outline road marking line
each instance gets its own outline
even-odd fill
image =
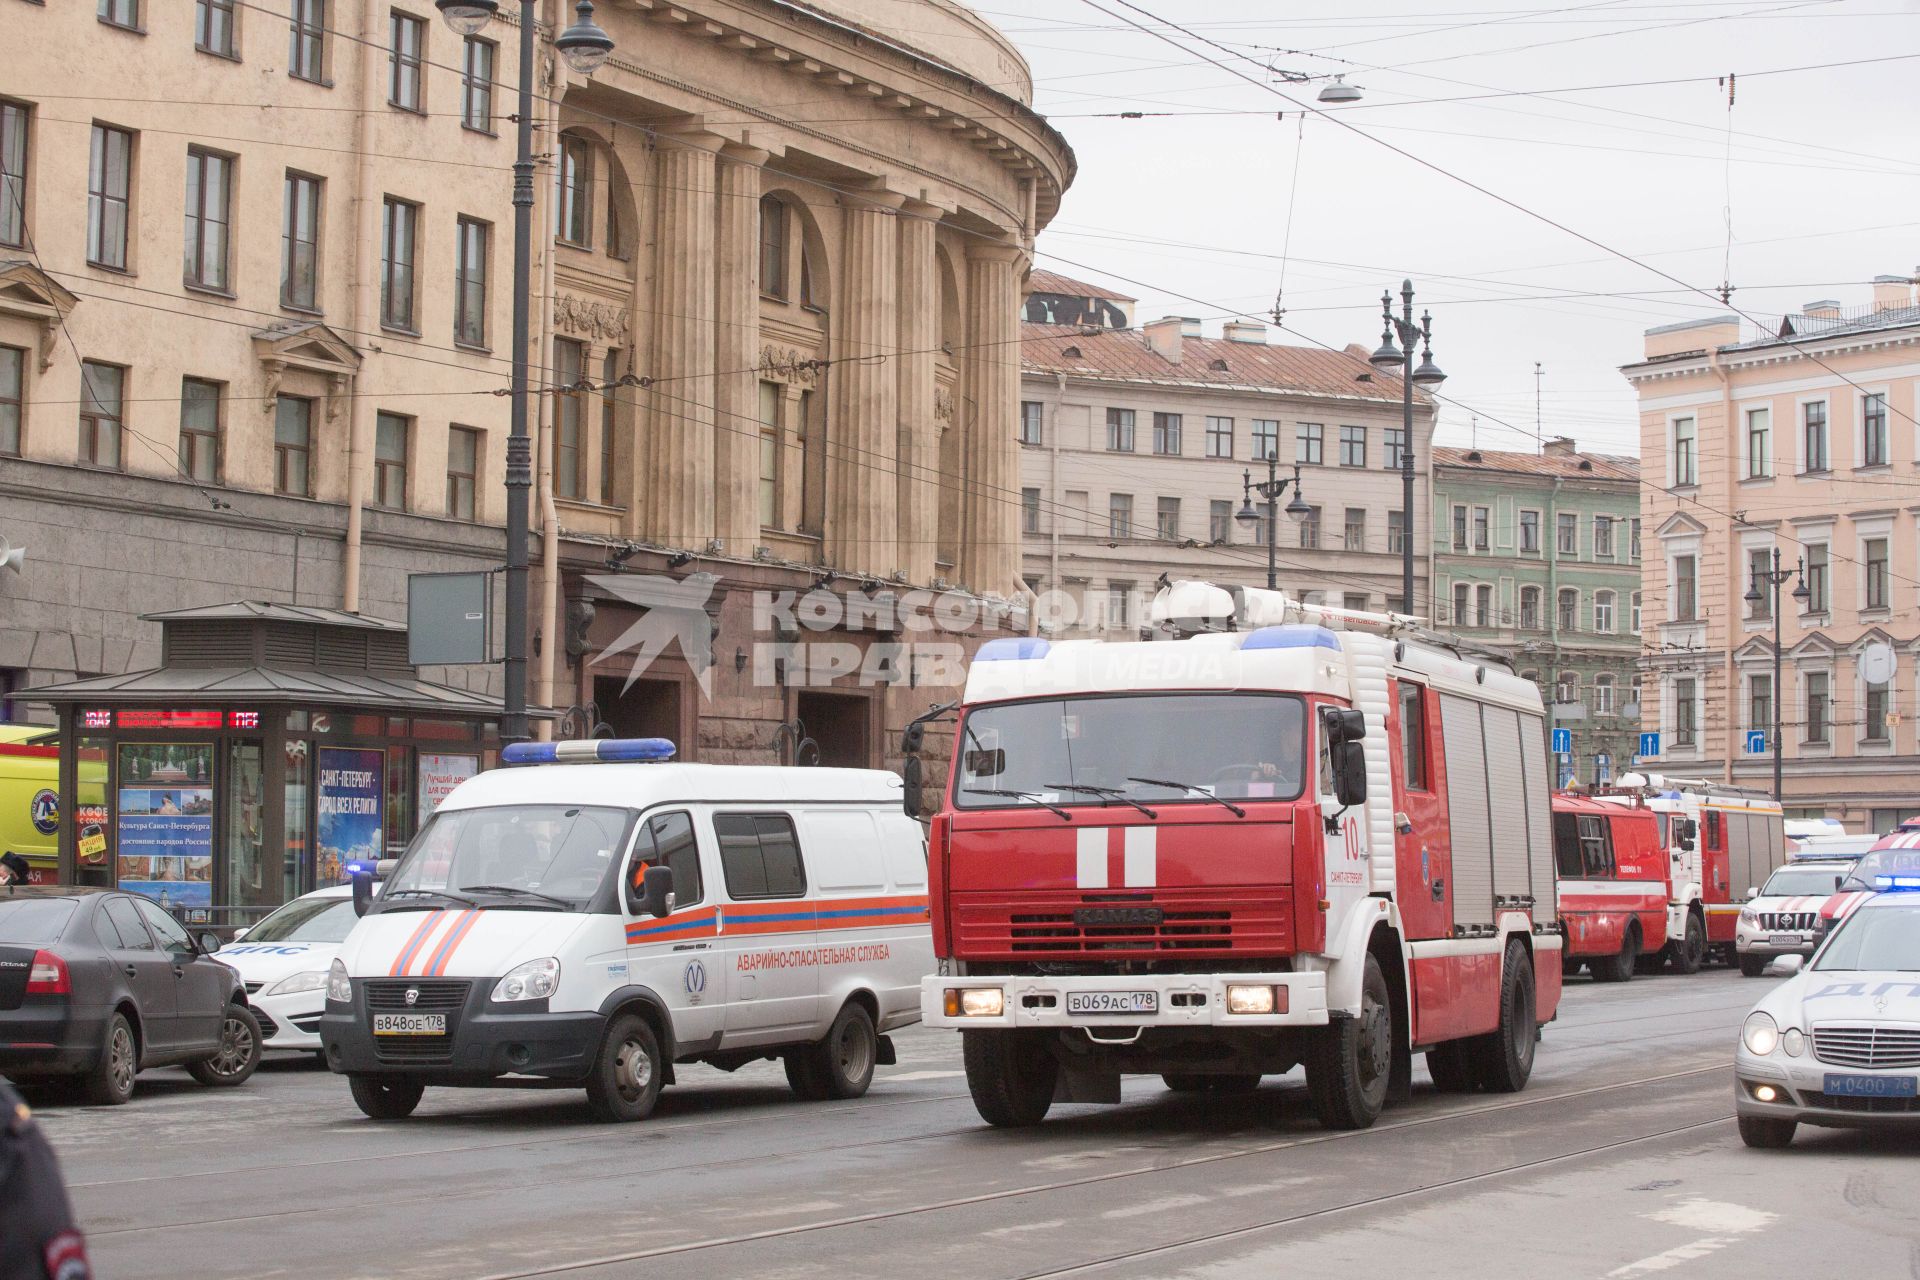
[[[1210,1197],[1194,1194],[1185,1194],[1165,1197],[1136,1205],[1113,1209],[1102,1213],[1101,1218],[1110,1220],[1131,1218],[1194,1207],[1208,1203]]]
[[[1674,1225],[1713,1233],[1700,1238],[1633,1262],[1607,1273],[1609,1280],[1643,1276],[1695,1261],[1737,1242],[1741,1236],[1763,1230],[1778,1219],[1776,1214],[1739,1205],[1696,1197],[1681,1202],[1670,1208],[1643,1216]]]

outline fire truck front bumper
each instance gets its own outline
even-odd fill
[[[1324,1025],[1329,1021],[1324,972],[1282,972],[1272,973],[1031,976],[928,976],[922,980],[922,1020],[926,1025],[953,1029],[1072,1028],[1292,1027]]]

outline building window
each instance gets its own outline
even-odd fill
[[[1041,402],[1023,401],[1021,405],[1019,443],[1026,445],[1041,445],[1043,441],[1043,406]]]
[[[1125,627],[1129,625],[1132,583],[1111,583],[1108,589],[1108,599],[1107,622],[1110,627]]]
[[[1342,602],[1341,607],[1351,611],[1362,612],[1367,611],[1370,601],[1370,596],[1366,593],[1344,592],[1341,598]]]
[[[1890,458],[1886,396],[1881,393],[1868,393],[1862,399],[1862,437],[1861,465],[1867,467],[1888,465]]]
[[[1345,548],[1351,551],[1365,551],[1367,513],[1364,508],[1350,508],[1345,509],[1343,537]]]
[[[1596,677],[1593,687],[1594,703],[1593,710],[1596,715],[1614,715],[1614,681],[1611,675],[1602,674]]]
[[[122,468],[122,441],[124,401],[125,367],[83,360],[83,393],[80,417],[80,456],[82,461],[97,466],[115,469]]]
[[[1383,465],[1385,469],[1398,470],[1403,468],[1407,450],[1405,427],[1384,427],[1384,456]]]
[[[799,302],[803,309],[815,313],[824,314],[826,310],[824,303],[816,297],[813,274],[811,270],[811,255],[803,242],[799,255],[800,276],[799,285]]]
[[[180,435],[178,447],[178,466],[183,475],[206,484],[217,484],[219,480],[219,454],[221,407],[221,383],[188,377],[183,379],[180,412]]]
[[[1179,539],[1180,509],[1180,499],[1176,497],[1161,497],[1157,500],[1156,523],[1157,536],[1161,539],[1171,541]]]
[[[1299,547],[1306,549],[1318,549],[1321,544],[1321,507],[1312,505],[1299,519]]]
[[[1772,476],[1772,454],[1770,420],[1770,410],[1766,408],[1749,409],[1745,414],[1746,478],[1766,478]]]
[[[24,349],[0,345],[0,455],[19,456],[22,450],[22,435],[26,366],[26,353]]]
[[[600,395],[601,402],[599,500],[604,505],[611,506],[616,504],[618,474],[616,462],[618,402],[615,387],[619,379],[619,348],[610,348],[603,353]]]
[[[321,179],[290,171],[285,176],[284,191],[281,301],[283,306],[305,310],[317,310],[317,276],[321,190]]]
[[[783,390],[781,384],[762,380],[758,385],[758,415],[759,423],[758,494],[759,522],[763,528],[779,528],[779,503],[778,466],[780,450],[779,431],[779,411]],[[1037,490],[1023,490],[1023,507],[1026,493],[1035,494],[1035,510],[1037,514]]]
[[[419,205],[386,196],[384,201],[381,276],[381,323],[385,327],[408,331],[415,330],[415,259]]]
[[[1748,620],[1766,620],[1772,618],[1773,587],[1766,577],[1770,573],[1771,557],[1770,548],[1748,548],[1748,574],[1747,585],[1758,593],[1759,599],[1748,601]]]
[[[1616,594],[1610,591],[1597,591],[1594,597],[1594,630],[1599,633],[1610,634],[1615,631]]]
[[[1040,524],[1040,489],[1029,487],[1021,490],[1022,532],[1028,534],[1037,534],[1041,531]]]
[[[1130,409],[1108,408],[1106,412],[1107,446],[1108,451],[1134,451],[1135,411]]]
[[[1256,419],[1251,420],[1252,460],[1257,461],[1264,461],[1278,458],[1278,440],[1280,424],[1277,420]]]
[[[312,443],[311,431],[313,403],[311,399],[281,394],[275,402],[275,491],[280,494],[304,497],[312,496],[310,466]]]
[[[1491,584],[1479,584],[1475,591],[1475,626],[1488,627],[1495,625],[1493,602],[1493,588]]]
[[[1456,626],[1464,626],[1468,624],[1470,612],[1471,584],[1462,582],[1453,583],[1452,596],[1453,621]]]
[[[1812,543],[1805,546],[1805,557],[1804,580],[1808,590],[1808,597],[1804,610],[1805,614],[1824,614],[1829,612],[1829,547],[1823,543]]]
[[[1829,437],[1826,401],[1817,401],[1802,405],[1803,472],[1823,472],[1829,470]]]
[[[407,480],[410,420],[397,414],[378,412],[376,418],[374,505],[397,510],[405,510],[407,506]]]
[[[1519,595],[1519,628],[1530,631],[1541,629],[1541,614],[1540,610],[1542,591],[1539,586],[1526,586],[1521,588]]]
[[[1233,444],[1234,418],[1228,417],[1208,416],[1206,420],[1206,456],[1210,458],[1233,458]]]
[[[1630,522],[1630,544],[1629,553],[1631,561],[1638,563],[1642,558],[1641,529],[1641,519],[1633,518]]]
[[[1452,548],[1459,553],[1468,550],[1468,508],[1462,504],[1455,504],[1452,509]]]
[[[490,225],[484,222],[463,216],[457,219],[456,237],[457,247],[454,311],[454,337],[456,342],[475,347],[484,347],[487,341],[486,318],[487,308]]]
[[[0,245],[23,247],[26,239],[25,205],[27,192],[28,126],[31,108],[25,104],[0,99]]]
[[[138,31],[140,23],[140,13],[139,0],[97,0],[97,15],[99,22]]]
[[[1635,591],[1631,594],[1630,615],[1630,629],[1635,634],[1639,634],[1642,629],[1642,592]]]
[[[228,287],[230,197],[233,161],[231,157],[190,147],[187,158],[184,283],[196,287],[224,292]]]
[[[1580,592],[1574,588],[1566,588],[1559,591],[1557,597],[1557,624],[1559,631],[1572,632],[1579,629],[1579,610]]]
[[[1366,466],[1367,442],[1367,429],[1363,426],[1344,425],[1340,429],[1340,465],[1344,467],[1362,467]]]
[[[1570,513],[1558,513],[1556,519],[1556,545],[1557,555],[1563,557],[1578,557],[1578,517]]]
[[[465,128],[491,134],[493,127],[491,112],[495,80],[494,71],[497,47],[493,42],[474,36],[467,36],[464,43],[462,69],[462,123]]]
[[[1109,537],[1116,539],[1126,539],[1132,536],[1133,497],[1129,494],[1114,493],[1110,495],[1109,512]]]
[[[1825,744],[1829,741],[1830,723],[1830,677],[1827,673],[1813,672],[1805,676],[1806,708],[1803,742],[1810,744]]]
[[[1554,693],[1554,702],[1561,704],[1571,704],[1579,701],[1580,693],[1580,681],[1577,673],[1563,671],[1557,676]]]
[[[1179,414],[1155,412],[1153,416],[1152,449],[1156,455],[1179,455],[1182,450],[1181,438],[1182,418]]]
[[[1404,529],[1404,512],[1399,509],[1390,509],[1387,514],[1387,551],[1391,554],[1403,554],[1405,534]]]
[[[126,270],[134,135],[128,131],[96,123],[91,130],[88,199],[88,262],[117,270]]]
[[[236,56],[234,41],[234,21],[236,0],[196,0],[196,28],[195,43],[198,50],[231,59]]]
[[[1210,504],[1209,519],[1209,540],[1215,544],[1225,544],[1230,541],[1232,526],[1232,505],[1230,501],[1222,500],[1212,500]]]
[[[1697,485],[1696,421],[1690,417],[1675,420],[1672,426],[1672,462],[1671,467],[1673,487],[1685,487]]]
[[[1472,530],[1474,550],[1484,552],[1490,549],[1490,509],[1483,506],[1475,506],[1473,510]]]
[[[787,219],[788,211],[783,201],[774,196],[763,196],[759,203],[759,241],[758,264],[760,293],[768,297],[784,301],[788,298],[786,268],[788,253]]]
[[[1594,517],[1593,552],[1595,558],[1611,559],[1615,556],[1614,537],[1615,518],[1605,515],[1598,515]]]
[[[592,152],[588,140],[577,136],[563,135],[560,140],[560,154],[556,172],[555,235],[564,242],[584,249],[591,246],[591,208]]]
[[[447,514],[453,518],[472,521],[476,518],[476,498],[479,476],[480,445],[481,433],[474,428],[450,426],[447,461]]]
[[[1863,541],[1865,580],[1865,610],[1883,610],[1889,608],[1890,600],[1888,550],[1889,543],[1887,538],[1870,538]]]
[[[1323,464],[1324,425],[1319,423],[1299,423],[1296,430],[1296,462],[1308,465],[1319,465]]]
[[[1538,554],[1540,550],[1540,512],[1536,510],[1521,510],[1519,514],[1519,551],[1524,554]]]
[[[1748,728],[1766,732],[1769,736],[1770,746],[1773,729],[1773,693],[1771,674],[1757,673],[1748,676]]]
[[[297,78],[317,83],[325,82],[325,41],[327,21],[327,0],[291,0],[289,74]]]
[[[1677,748],[1693,749],[1697,744],[1697,723],[1696,680],[1684,677],[1674,680],[1674,722],[1673,745]]]
[[[404,110],[416,112],[421,111],[421,73],[425,28],[425,20],[397,12],[390,14],[390,49],[389,104]]]
[[[1867,742],[1882,743],[1888,741],[1889,684],[1885,683],[1869,683],[1864,686],[1864,722],[1862,728],[1862,739]]]
[[[1673,560],[1673,584],[1670,621],[1691,622],[1697,618],[1697,558],[1691,554],[1675,556]]]
[[[584,379],[585,347],[580,341],[557,337],[554,341],[554,365],[553,376],[556,392],[556,432],[555,485],[557,496],[578,501],[584,497],[584,475],[585,431],[583,393],[572,389]]]

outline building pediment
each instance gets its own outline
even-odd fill
[[[1894,647],[1899,643],[1893,636],[1877,626],[1870,628],[1846,647],[1850,654],[1857,656],[1876,643]]]
[[[1683,511],[1677,511],[1656,530],[1657,537],[1666,538],[1686,536],[1701,536],[1707,532],[1706,526]]]
[[[287,369],[322,375],[326,380],[326,420],[337,420],[363,357],[356,348],[328,326],[317,321],[299,321],[255,331],[252,336],[256,356],[265,374],[265,393],[260,400],[263,413],[274,413],[282,377]]]
[[[1749,663],[1765,661],[1771,661],[1774,651],[1771,641],[1762,636],[1754,636],[1735,651],[1735,661],[1741,663]]]
[[[0,313],[27,319],[39,325],[41,332],[38,356],[40,369],[44,371],[51,365],[56,334],[78,300],[76,296],[54,280],[29,259],[0,260]]]
[[[1797,661],[1809,659],[1832,658],[1837,650],[1834,642],[1817,629],[1786,651],[1788,656]]]

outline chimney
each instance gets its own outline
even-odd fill
[[[1267,341],[1265,326],[1261,323],[1246,321],[1230,321],[1224,327],[1223,334],[1227,340],[1233,342],[1264,345]]]
[[[1181,324],[1181,332],[1184,337],[1199,339],[1203,336],[1202,322],[1198,317],[1179,317]]]
[[[1188,322],[1185,318],[1169,316],[1148,323],[1142,327],[1150,349],[1175,366],[1181,362],[1183,339]]]
[[[1842,304],[1837,300],[1819,300],[1803,304],[1802,313],[1804,317],[1823,321],[1836,322],[1842,318]]]
[[[1573,457],[1577,451],[1577,442],[1571,437],[1560,436],[1547,440],[1543,445],[1543,455],[1551,457]]]
[[[1913,282],[1909,278],[1896,275],[1877,275],[1873,281],[1873,307],[1876,312],[1908,308],[1913,305]]]

